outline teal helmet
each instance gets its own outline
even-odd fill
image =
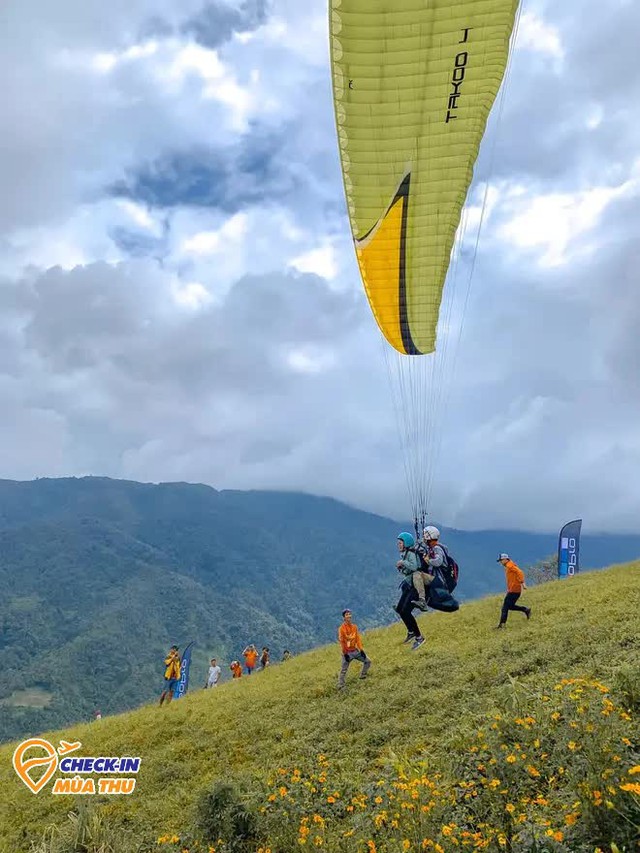
[[[406,549],[414,547],[415,543],[414,537],[411,533],[403,532],[398,535],[398,540],[402,541]]]

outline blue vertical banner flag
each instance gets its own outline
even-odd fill
[[[558,577],[563,578],[572,576],[579,572],[579,565],[580,539],[582,519],[578,519],[565,524],[560,532],[558,550]]]
[[[191,655],[194,644],[194,642],[190,642],[186,647],[182,655],[181,662],[181,675],[174,691],[174,699],[179,699],[187,692],[188,686],[190,665],[191,663]]]

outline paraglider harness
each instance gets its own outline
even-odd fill
[[[407,549],[417,555],[419,563],[420,570],[432,575],[432,580],[427,589],[427,604],[430,608],[444,612],[456,612],[459,608],[459,604],[452,594],[457,582],[458,570],[457,563],[448,554],[445,548],[441,546],[447,559],[444,565],[435,569],[427,564],[424,552],[418,545]],[[419,596],[410,579],[405,579],[399,584],[402,591],[400,600],[395,609],[398,613]],[[450,567],[449,561],[453,562],[455,569]]]
[[[429,574],[434,574],[434,570],[428,563],[426,553],[423,547],[420,543],[421,537],[420,531],[424,529],[427,522],[428,515],[425,509],[414,515],[414,525],[416,544],[413,548],[408,549],[417,554],[420,570]],[[439,573],[443,582],[450,594],[456,587],[458,582],[459,572],[459,567],[456,561],[448,552],[447,548],[438,541],[438,546],[442,549],[445,559],[443,566],[435,570],[436,575]]]
[[[436,575],[440,575],[448,591],[452,593],[457,586],[459,574],[459,567],[456,561],[448,552],[447,548],[438,541],[438,545],[442,550],[445,558],[442,566],[434,570],[429,564],[424,549],[418,546],[414,549],[418,557],[421,571],[429,573],[435,572]]]

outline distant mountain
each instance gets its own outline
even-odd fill
[[[8,739],[90,718],[96,705],[107,715],[155,699],[161,690],[163,654],[170,643],[197,642],[192,676],[197,684],[204,680],[207,659],[214,654],[227,665],[249,642],[269,646],[276,660],[286,647],[295,653],[333,639],[342,607],[352,607],[362,628],[393,621],[398,578],[394,568],[398,523],[325,498],[290,493],[218,491],[206,486],[180,483],[154,485],[97,478],[0,481],[0,580],[4,594],[0,602],[0,647],[4,673],[0,688],[0,739]],[[494,531],[472,533],[443,529],[443,536],[461,565],[460,598],[472,599],[502,589],[504,573],[494,560],[498,550],[508,550],[523,566],[554,552],[556,536]],[[640,556],[640,536],[583,537],[583,565],[596,568]]]

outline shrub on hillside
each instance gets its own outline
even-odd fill
[[[210,790],[202,793],[197,803],[194,834],[197,839],[211,845],[221,844],[220,839],[224,839],[224,850],[230,853],[254,853],[258,837],[256,817],[244,802],[233,786],[217,781]]]
[[[525,568],[525,574],[528,584],[532,586],[556,580],[558,579],[558,560],[557,555],[553,555],[538,561],[536,563]]]

